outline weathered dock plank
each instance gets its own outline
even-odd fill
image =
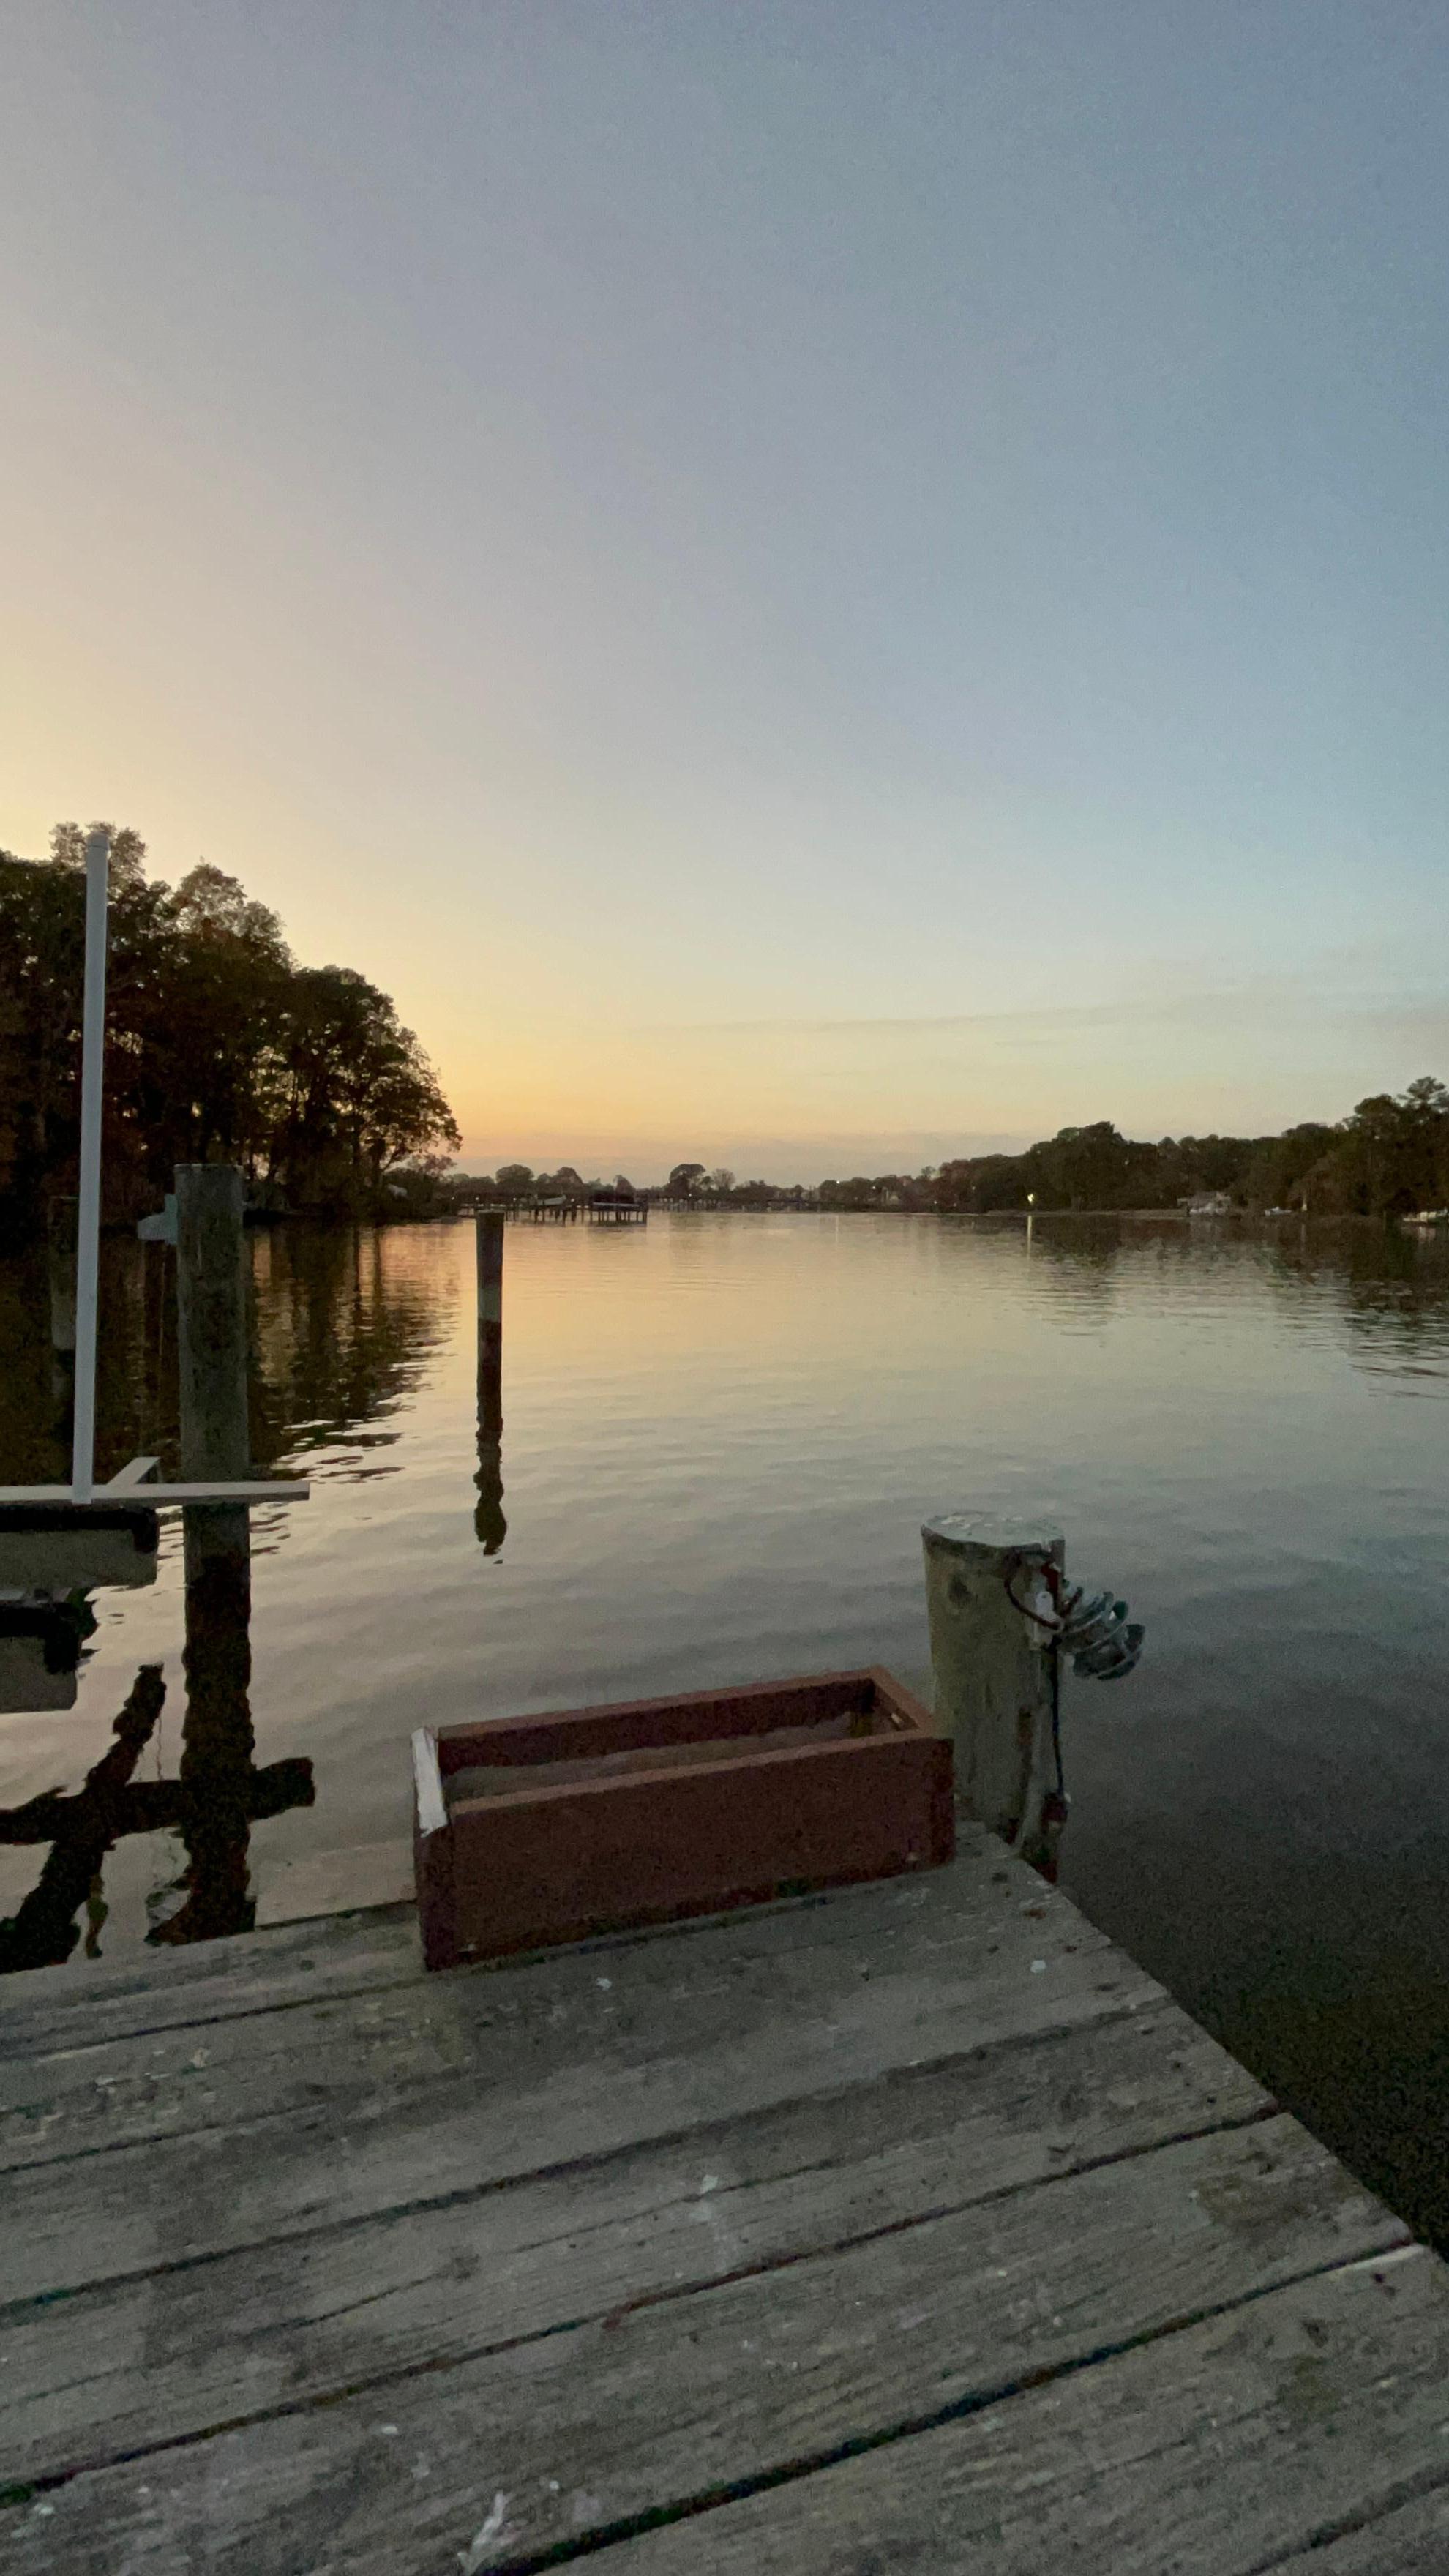
[[[293,2236],[316,2225],[494,2183],[789,2098],[1042,2030],[1095,2021],[1159,1992],[1116,1954],[1045,1939],[1049,1926],[1037,1922],[1018,1953],[1011,1937],[972,1975],[969,1956],[924,1975],[847,1967],[831,1984],[830,2004],[768,1990],[789,1980],[740,1975],[709,1983],[703,1962],[668,2014],[639,2008],[637,1995],[616,2015],[591,1969],[577,1990],[578,2012],[547,2023],[487,2021],[474,2061],[416,2087],[375,2048],[365,2081],[286,2117],[256,2123],[257,2075],[249,2059],[229,2127],[213,2108],[204,2131],[40,2166],[25,2179],[26,2228],[0,2235],[0,2301],[53,2293],[223,2250]],[[345,2074],[350,2045],[346,2025],[324,2035],[339,2077]],[[318,2079],[321,2043],[310,2066],[288,2068],[303,2084]],[[1034,1974],[1031,1949],[1048,1964]]]
[[[1168,2003],[1134,2016],[1062,2031],[709,2125],[563,2169],[338,2224],[167,2271],[12,2308],[2,2322],[8,2399],[0,2459],[5,2479],[108,2460],[285,2404],[310,2402],[662,2297],[812,2255],[1144,2150],[1194,2130],[1211,2134],[1266,2121],[1266,2149],[1250,2141],[1242,2170],[1251,2177],[1280,2127],[1255,2082]]]
[[[0,2005],[6,2048],[0,2070],[0,2111],[43,2099],[48,2085],[83,2093],[93,2071],[82,2055],[89,2048],[175,2033],[178,2049],[187,2029],[391,1994],[434,2029],[457,2026],[477,2038],[485,2026],[550,2023],[611,1966],[604,1952],[632,1963],[621,1971],[641,2004],[674,1994],[702,1996],[754,1972],[786,1978],[790,1993],[835,1992],[834,1946],[865,1942],[872,1971],[906,1948],[917,1972],[969,1948],[977,1972],[1009,1942],[1029,1945],[1030,1933],[1006,1927],[1060,1919],[1071,1926],[1061,1938],[1122,1967],[1122,1957],[1051,1889],[1018,1874],[999,1847],[964,1829],[963,1859],[976,1865],[606,1940],[444,1979],[425,1977],[411,1908],[295,1926],[158,1955],[78,1981],[76,1968],[33,1972]],[[274,2038],[242,2029],[225,2033],[226,2047],[269,2049]],[[1143,1991],[1156,1991],[1138,1970]]]
[[[1092,2021],[1160,1998],[1160,1990],[1049,1892],[1007,1903],[993,1873],[967,1874],[953,1887],[913,1880],[862,1914],[860,1898],[797,1914],[548,1958],[520,1970],[424,1979],[414,1945],[411,1982],[396,1991],[248,2014],[60,2055],[7,2071],[6,2143],[15,2162],[53,2167],[29,2178],[25,2238],[0,2239],[0,2300],[103,2276],[77,2229],[102,2238],[110,2274],[308,2224],[319,2211],[356,2216],[394,2203],[403,2170],[414,2199],[598,2152],[651,2135],[1031,2032]],[[218,2205],[205,2181],[213,2152],[228,2166]],[[226,2154],[226,2138],[243,2123],[254,2143],[244,2158]]]
[[[867,2569],[929,2571],[931,2576],[1037,2576],[1061,2566],[1080,2576],[1310,2576],[1441,2576],[1442,2558],[1411,2554],[1423,2536],[1445,2528],[1449,2443],[1449,2276],[1433,2255],[1420,2248],[1394,2261],[1351,2263],[949,2423],[602,2551],[596,2576],[862,2576]],[[1337,2561],[1328,2544],[1347,2534]]]
[[[1252,2576],[1284,2564],[1355,2576],[1431,2566],[1449,2490],[1449,2275],[1137,1969],[996,1845],[968,1834],[953,1869],[795,1906],[428,1980],[405,1917],[302,1925],[116,1969],[10,1981],[0,2096],[7,2225],[0,2233],[1,2566],[159,2576],[391,2576],[398,2570],[528,2571],[594,2554],[621,2576],[960,2569],[1015,2576],[1045,2567]]]
[[[1373,2516],[1339,2537],[1309,2544],[1307,2549],[1277,2563],[1284,2576],[1440,2576],[1449,2565],[1449,2490],[1442,2486],[1387,2513]]]
[[[328,1999],[339,2000],[419,1979],[416,1922],[411,1908],[396,1908],[377,1916],[346,1916],[153,1954],[80,1977],[74,1966],[28,1972],[20,1996],[6,1994],[0,2009],[6,2067],[24,2057],[62,2058],[114,2038],[133,2039],[157,2032]]]
[[[475,2551],[474,2568],[499,2568],[661,2510],[676,2512],[744,2481],[772,2480],[967,2405],[981,2405],[1041,2374],[1058,2374],[1311,2274],[1403,2243],[1405,2232],[1287,2117],[1006,2195],[989,2206],[897,2228],[850,2246],[529,2338],[447,2369],[377,2382],[337,2402],[300,2408],[156,2455],[142,2477],[137,2458],[62,2490],[73,2507],[92,2501],[66,2563],[108,2568],[173,2548],[195,2551],[215,2496],[225,2491],[228,2545],[261,2570],[342,2564],[361,2575],[465,2554],[501,2490],[509,2507],[492,2547]]]

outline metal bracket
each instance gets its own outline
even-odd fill
[[[139,1219],[136,1230],[140,1240],[147,1242],[159,1242],[175,1246],[177,1242],[177,1201],[174,1193],[166,1193],[163,1210]]]
[[[151,1456],[137,1456],[120,1469],[109,1481],[106,1491],[113,1492],[142,1486],[155,1476],[160,1460]]]
[[[121,1487],[121,1498],[152,1509],[170,1505],[237,1502],[250,1506],[306,1500],[311,1488],[306,1480],[274,1479],[225,1482],[139,1482]],[[79,1491],[71,1485],[33,1485],[0,1487],[0,1507],[64,1507],[78,1512],[115,1510],[119,1501],[115,1484]]]

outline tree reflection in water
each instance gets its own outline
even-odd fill
[[[108,1742],[76,1791],[51,1790],[0,1813],[0,1844],[51,1846],[35,1886],[0,1928],[0,1971],[59,1964],[72,1956],[85,1931],[86,1954],[96,1956],[106,1908],[101,1876],[106,1857],[123,1837],[166,1830],[179,1835],[185,1856],[147,1939],[173,1945],[251,1929],[256,1911],[248,1858],[253,1824],[314,1803],[313,1763],[298,1757],[258,1766],[251,1704],[250,1573],[247,1547],[195,1548],[188,1533],[184,1660],[186,1704],[178,1778],[137,1781],[137,1759],[155,1734],[166,1696],[160,1665],[142,1665]],[[416,1388],[449,1323],[445,1291],[434,1266],[389,1260],[376,1230],[302,1228],[257,1233],[250,1246],[256,1287],[251,1450],[258,1467],[328,1451],[322,1473],[351,1480],[392,1471],[375,1453],[397,1437],[382,1425]],[[98,1390],[100,1474],[106,1475],[139,1449],[160,1456],[164,1475],[179,1467],[172,1251],[112,1237],[104,1245],[102,1362]],[[62,1477],[68,1433],[50,1377],[42,1272],[0,1264],[0,1453],[14,1482]],[[477,1532],[487,1554],[496,1552],[504,1533],[499,1445],[481,1440]],[[75,1626],[71,1670],[94,1623],[83,1591],[49,1603]],[[29,1602],[10,1616],[17,1638],[37,1623]],[[41,1651],[55,1661],[48,1629]]]
[[[401,1236],[379,1229],[301,1225],[254,1229],[248,1236],[255,1290],[251,1426],[253,1462],[260,1468],[343,1441],[358,1449],[360,1471],[375,1472],[363,1454],[394,1436],[368,1427],[384,1421],[415,1391],[449,1328],[451,1286],[434,1259],[412,1256]],[[101,1331],[97,1391],[97,1473],[104,1479],[137,1453],[156,1454],[165,1476],[180,1472],[173,1249],[109,1234],[102,1243]],[[0,1261],[0,1460],[7,1483],[63,1481],[69,1473],[69,1406],[58,1404],[52,1380],[43,1254]]]
[[[389,1417],[418,1388],[432,1355],[446,1339],[451,1318],[447,1292],[433,1263],[399,1260],[403,1246],[378,1229],[306,1228],[275,1228],[254,1241],[256,1364],[253,1375],[252,1455],[264,1467],[344,1442],[358,1454],[342,1470],[359,1476],[388,1471],[367,1454],[397,1437],[392,1431],[363,1429]]]

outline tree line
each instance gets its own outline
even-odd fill
[[[1127,1139],[1108,1120],[1064,1129],[1018,1153],[956,1158],[918,1172],[827,1179],[811,1187],[738,1179],[731,1170],[679,1162],[662,1186],[636,1195],[711,1206],[888,1209],[955,1212],[1174,1210],[1197,1195],[1220,1194],[1241,1210],[1291,1209],[1324,1216],[1395,1217],[1449,1205],[1449,1088],[1425,1076],[1398,1095],[1371,1095],[1336,1125],[1305,1121],[1277,1135],[1162,1138],[1156,1142]],[[584,1180],[572,1165],[551,1174],[508,1163],[489,1181],[499,1197],[595,1195],[602,1187],[637,1194],[622,1174],[611,1184]],[[457,1185],[476,1192],[477,1178]]]
[[[1065,1129],[1019,1153],[955,1159],[913,1176],[823,1183],[821,1205],[895,1204],[977,1213],[1035,1208],[1058,1211],[1174,1209],[1198,1196],[1219,1194],[1244,1211],[1287,1209],[1325,1216],[1394,1217],[1449,1203],[1449,1090],[1434,1077],[1422,1077],[1397,1096],[1371,1095],[1336,1125],[1304,1121],[1277,1135],[1162,1138],[1156,1142],[1128,1139],[1108,1120]]]
[[[147,876],[145,844],[134,830],[112,832],[104,1160],[107,1218],[127,1218],[159,1205],[177,1162],[216,1159],[240,1163],[261,1207],[361,1218],[428,1211],[459,1132],[426,1054],[385,993],[350,967],[298,965],[275,914],[219,868],[201,861],[173,888]],[[0,1234],[22,1239],[42,1222],[46,1197],[76,1187],[85,894],[83,829],[57,825],[45,860],[0,852]]]

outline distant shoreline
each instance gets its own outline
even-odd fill
[[[1395,1217],[1357,1212],[1283,1210],[1237,1207],[1211,1212],[1194,1212],[1181,1207],[1013,1208],[988,1210],[858,1204],[851,1206],[822,1205],[809,1201],[762,1204],[702,1197],[693,1202],[654,1199],[646,1189],[638,1194],[660,1215],[728,1214],[749,1217],[853,1218],[867,1216],[961,1222],[983,1225],[1019,1226],[1050,1220],[1167,1224],[1209,1228],[1222,1225],[1349,1227],[1380,1229],[1405,1222]],[[470,1221],[472,1210],[442,1212],[447,1220]],[[508,1214],[509,1202],[499,1200],[495,1206]]]

